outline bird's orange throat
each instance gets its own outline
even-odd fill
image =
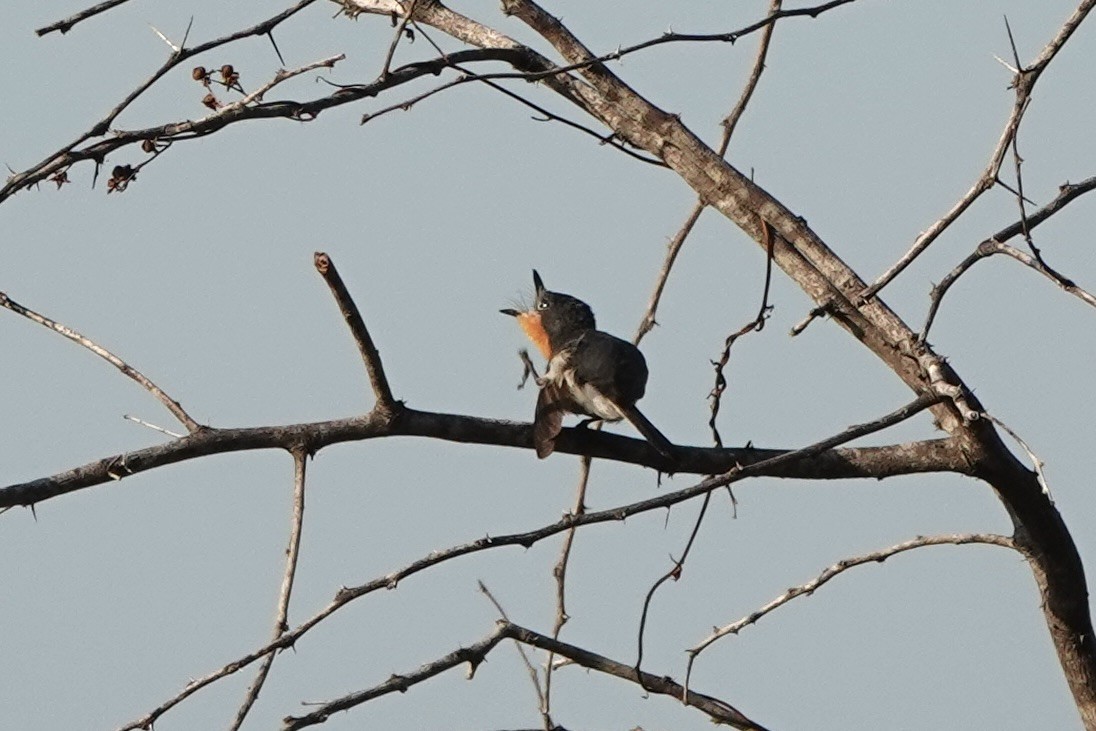
[[[539,312],[533,311],[519,313],[516,317],[520,326],[526,335],[542,354],[546,360],[550,360],[552,355],[548,337],[541,321],[541,316]]]

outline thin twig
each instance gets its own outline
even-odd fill
[[[701,214],[706,207],[705,203],[698,201],[688,214],[685,221],[668,244],[666,254],[645,312],[633,340],[637,346],[644,336],[653,329],[657,323],[656,318],[657,310],[667,282],[678,255],[687,238],[693,229]]]
[[[658,167],[666,167],[665,162],[641,154],[629,148],[613,136],[599,134],[596,130],[564,117],[530,101],[494,81],[501,78],[522,78],[523,74],[477,74],[462,67],[456,63],[451,63],[451,67],[461,72],[461,76],[432,88],[409,98],[374,111],[362,114],[360,124],[365,124],[385,115],[398,111],[408,111],[420,102],[450,89],[473,82],[481,83],[542,114],[543,118],[536,121],[555,121],[594,138],[601,144],[610,146],[639,161]]]
[[[493,79],[516,78],[527,82],[536,81],[535,77],[526,72],[515,74],[500,73],[484,75],[473,72],[454,60],[450,66],[466,75],[459,79],[458,83],[465,83],[469,81],[478,81],[542,115],[542,119],[532,118],[538,121],[555,121],[595,138],[602,145],[608,145],[639,161],[658,167],[667,167],[663,161],[643,155],[631,149],[613,135],[603,135],[591,128],[555,113],[535,103],[497,83]],[[435,50],[441,57],[453,59],[455,55],[446,53],[421,24],[412,19],[415,29]],[[556,68],[544,76],[549,79],[560,74],[564,70]],[[363,122],[376,116],[363,117]]]
[[[955,534],[950,535],[922,536],[881,550],[841,560],[826,569],[814,579],[803,584],[793,587],[760,608],[733,622],[718,628],[687,651],[689,657],[687,677],[691,674],[692,665],[698,655],[718,640],[732,634],[737,634],[744,628],[753,624],[782,606],[801,596],[810,595],[835,577],[852,568],[870,563],[880,563],[894,555],[921,547],[939,545],[961,545],[975,543],[994,545],[1020,550],[1010,537],[996,534]]]
[[[203,428],[188,415],[178,402],[170,397],[140,372],[101,346],[68,327],[21,305],[8,297],[5,293],[0,292],[0,306],[56,332],[98,355],[154,395],[175,418],[192,434]]]
[[[669,276],[681,249],[707,205],[703,200],[698,200],[687,216],[685,221],[671,240],[646,310],[633,341],[636,346],[649,331],[657,324],[656,319],[657,310]],[[725,156],[735,130],[759,82],[765,67],[765,62],[775,26],[775,19],[764,28],[750,76],[731,112],[722,122],[723,130],[717,152],[721,157]],[[770,0],[770,17],[781,10],[782,0]]]
[[[126,420],[131,421],[145,427],[172,437],[178,439],[183,437],[186,435],[174,432],[134,416],[125,413],[122,417]]]
[[[338,54],[306,64],[290,70],[280,69],[272,79],[237,101],[227,104],[219,110],[217,114],[229,114],[240,108],[262,101],[265,94],[272,88],[289,79],[320,68],[333,68],[337,62],[345,60],[345,54]]]
[[[1043,493],[1052,504],[1054,501],[1043,468],[1045,464],[1019,435],[1005,423],[993,415],[983,412],[982,417],[987,418],[1002,429],[1014,439],[1025,452],[1031,461],[1038,481],[1042,489]]]
[[[1023,159],[1018,151],[1018,140],[1019,136],[1018,132],[1013,134],[1010,143],[1013,158],[1016,187],[1013,193],[1018,205],[1023,237],[1032,253],[1040,262],[1046,264],[1042,260],[1040,253],[1032,239],[1028,222],[1026,200],[1024,193],[1024,184],[1022,172]],[[1021,63],[1012,30],[1006,14],[1004,21],[1014,61],[1018,69]],[[1031,103],[1029,98],[1026,103]]]
[[[1012,238],[1031,231],[1079,196],[1096,189],[1096,175],[1076,184],[1066,183],[1059,188],[1059,194],[1050,203],[1022,219],[999,231],[989,238],[981,242],[978,247],[933,287],[930,296],[930,303],[925,322],[918,337],[921,342],[926,340],[945,294],[958,279],[978,261],[997,254],[1004,254],[1017,260],[1048,278],[1064,290],[1091,305],[1096,307],[1096,297],[1078,286],[1074,282],[1031,257],[1005,243]]]
[[[769,17],[775,19],[764,28],[750,76],[735,106],[727,117],[723,121],[724,133],[719,150],[720,156],[724,156],[732,136],[759,82],[765,67],[765,63],[776,23],[775,18],[782,10],[782,0],[771,0],[769,8]]]
[[[181,52],[181,46],[175,44],[162,32],[156,27],[149,24],[153,32],[171,49],[173,53],[177,53]]]
[[[288,611],[298,562],[303,523],[305,500],[306,468],[309,455],[307,449],[299,448],[293,451],[294,465],[294,490],[291,528],[287,547],[285,552],[286,562],[276,612],[272,639],[276,640],[288,630]],[[230,729],[236,731],[241,727],[248,713],[254,704],[265,682],[278,651],[272,651],[265,656],[241,706],[238,710]]]
[[[523,644],[515,640],[514,644],[528,672],[538,700],[538,711],[547,718],[546,710],[547,704],[545,695],[541,688],[538,671],[531,660]],[[498,612],[502,620],[510,622],[508,615],[501,604],[487,587],[481,579],[476,582],[479,589],[488,599]],[[551,731],[551,725],[549,720],[545,731]]]
[[[711,362],[715,373],[715,380],[709,396],[710,417],[708,423],[716,447],[723,447],[723,441],[717,425],[717,420],[721,407],[722,398],[727,386],[724,370],[729,361],[731,348],[738,339],[751,332],[761,332],[772,309],[768,301],[772,277],[773,253],[776,233],[768,223],[762,219],[761,224],[766,238],[766,269],[761,304],[755,318],[725,338],[723,348],[718,359]]]
[[[826,316],[832,314],[834,305],[832,299],[823,304],[811,309],[804,318],[791,327],[789,333],[790,337],[795,337],[801,334],[815,320]]]
[[[569,618],[566,608],[566,578],[570,555],[577,529],[573,527],[566,532],[562,543],[559,558],[552,571],[556,586],[556,613],[551,638],[558,640],[563,627]],[[576,516],[586,514],[585,497],[589,481],[592,459],[588,456],[583,456],[580,463],[580,472],[575,501],[570,514]],[[545,731],[550,731],[553,725],[551,718],[551,687],[555,664],[554,654],[549,652],[545,668],[544,695],[542,709],[542,718],[545,725]]]
[[[643,603],[637,634],[637,658],[635,664],[637,671],[641,668],[644,651],[644,636],[648,614],[653,598],[658,589],[666,582],[672,579],[676,581],[681,577],[685,562],[694,544],[710,503],[712,493],[705,494],[700,509],[684,549],[679,559],[672,559],[672,567],[657,580],[653,584],[648,591]]]
[[[463,664],[468,663],[468,678],[472,677],[478,667],[494,647],[512,635],[507,629],[513,625],[500,619],[495,630],[479,641],[460,648],[436,660],[424,664],[415,671],[392,675],[385,681],[377,685],[319,705],[317,709],[303,716],[288,716],[283,719],[281,728],[285,731],[307,727],[325,722],[332,714],[349,709],[373,699],[396,692],[403,693],[413,686]]]
[[[366,369],[376,400],[376,408],[383,414],[392,414],[397,406],[387,379],[379,353],[370,335],[358,308],[329,256],[323,252],[316,252],[314,256],[315,267],[327,283],[354,338]]]
[[[542,119],[532,118],[538,121],[555,121],[597,139],[600,145],[607,145],[641,162],[658,167],[667,167],[666,163],[661,160],[643,155],[630,148],[622,141],[612,134],[608,135],[599,134],[596,130],[550,111],[546,108],[530,101],[501,85],[491,80],[491,75],[480,75],[472,74],[472,78],[532,109],[542,115]]]
[[[387,77],[390,71],[392,61],[396,50],[407,28],[408,23],[411,21],[414,15],[418,0],[410,0],[410,6],[402,17],[397,23],[394,35],[391,41],[383,62],[382,68],[379,78],[383,79]]]
[[[67,33],[74,26],[80,22],[124,3],[129,0],[105,0],[105,1],[76,13],[66,18],[35,30],[36,35],[40,37],[55,31],[59,31],[63,34]]]
[[[1002,254],[1019,262],[1041,274],[1064,290],[1091,306],[1096,307],[1096,296],[1076,284],[1073,280],[1066,277],[1048,266],[1042,258],[1037,258],[1011,246],[994,241],[993,248],[993,253]]]

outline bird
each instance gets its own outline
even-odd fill
[[[533,270],[535,297],[532,307],[526,310],[504,309],[499,312],[516,318],[523,331],[548,361],[547,371],[536,381],[540,387],[533,421],[533,440],[538,458],[544,459],[554,451],[556,438],[560,434],[564,413],[571,413],[590,417],[582,422],[582,427],[594,421],[617,422],[627,418],[663,458],[674,459],[674,445],[636,408],[636,403],[645,393],[648,374],[646,359],[634,344],[597,329],[595,317],[589,305],[573,296],[547,290],[538,272]]]

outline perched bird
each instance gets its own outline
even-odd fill
[[[556,439],[561,430],[564,412],[592,417],[583,424],[595,421],[617,422],[626,417],[661,455],[673,460],[673,445],[635,406],[644,393],[649,372],[643,355],[633,344],[597,329],[594,314],[587,304],[572,296],[546,290],[538,273],[534,269],[535,301],[530,310],[502,309],[502,313],[515,317],[526,334],[548,361],[547,372],[537,381],[540,388],[534,418],[534,443],[538,457],[543,459],[554,451]]]

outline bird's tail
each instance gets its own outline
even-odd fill
[[[536,452],[539,459],[544,459],[555,451],[555,441],[562,428],[563,412],[560,402],[561,397],[558,388],[552,384],[547,384],[539,391],[533,423],[533,439]]]
[[[634,405],[629,407],[620,409],[624,415],[660,454],[670,460],[674,460],[674,446]]]

